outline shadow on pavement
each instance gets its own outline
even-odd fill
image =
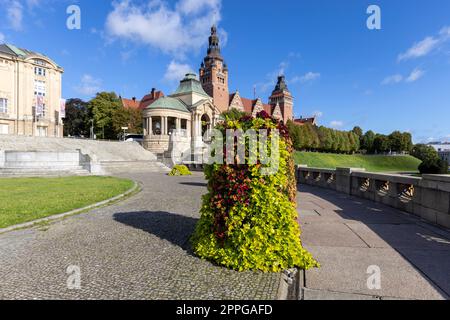
[[[193,234],[198,219],[173,213],[159,211],[155,212],[147,211],[142,211],[140,212],[127,212],[114,214],[114,220],[121,223],[144,231],[154,235],[161,239],[166,240],[188,252],[189,254],[193,255],[193,253],[189,241],[190,236]]]
[[[447,295],[447,300],[450,295],[450,234],[444,230],[422,221],[411,215],[385,205],[377,203],[364,199],[339,193],[335,191],[306,185],[299,185],[298,191],[312,195],[317,203],[328,208],[328,212],[333,212],[344,220],[347,224],[352,225],[352,221],[364,224],[367,228],[362,227],[353,231],[363,238],[369,239],[367,244],[371,247],[379,247],[381,241],[398,252],[417,270],[423,274],[425,279],[434,287]],[[375,240],[370,235],[370,231],[376,234],[379,240]],[[323,214],[327,213],[324,209]]]
[[[180,182],[181,185],[189,186],[200,187],[207,187],[207,183],[191,182]]]

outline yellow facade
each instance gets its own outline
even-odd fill
[[[0,45],[0,134],[59,137],[63,137],[63,125],[61,119],[61,113],[62,79],[63,69],[47,57],[27,50],[17,48],[11,45]],[[43,106],[37,108],[37,104]]]

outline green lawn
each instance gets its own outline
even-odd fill
[[[0,178],[0,228],[31,221],[38,219],[84,207],[113,197],[123,193],[132,188],[134,183],[130,180],[108,177],[86,176],[88,177],[37,178]]]
[[[295,160],[296,164],[305,164],[311,167],[327,168],[346,167],[364,168],[368,171],[375,172],[418,172],[418,167],[421,161],[411,156],[389,156],[367,155],[349,155],[333,154],[309,152],[295,152]]]

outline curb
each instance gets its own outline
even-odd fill
[[[292,269],[288,270],[280,274],[280,283],[278,289],[277,296],[277,300],[302,300],[303,296],[304,278],[304,270],[298,269]]]
[[[135,181],[133,181],[134,184],[132,188],[127,191],[112,198],[81,208],[77,209],[67,212],[35,220],[28,222],[15,225],[4,228],[0,228],[0,234],[1,234],[19,229],[22,229],[32,227],[37,224],[44,222],[49,222],[80,213],[100,207],[101,207],[111,202],[114,202],[128,196],[134,192],[139,189],[139,184]]]

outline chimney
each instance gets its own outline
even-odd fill
[[[155,99],[155,93],[156,89],[154,88],[152,88],[151,95],[152,99]]]
[[[136,97],[133,97],[132,99],[135,103],[136,101]]]

